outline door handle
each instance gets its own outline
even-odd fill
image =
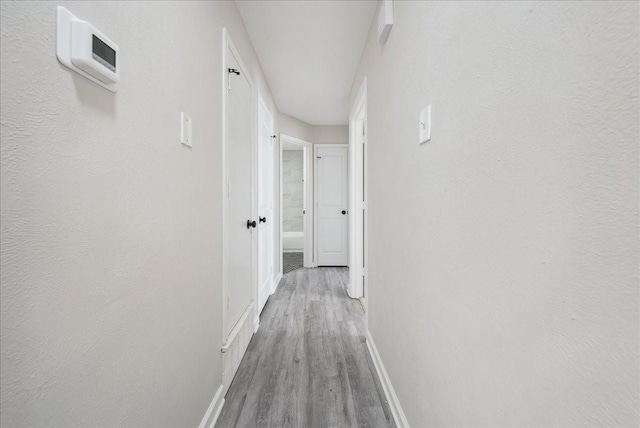
[[[342,210],[341,212],[344,216],[347,212],[345,210]]]
[[[253,227],[254,229],[257,225],[256,221],[247,220],[247,229],[249,229]]]
[[[266,223],[266,219],[267,221],[266,217],[259,217],[259,222],[262,223]]]

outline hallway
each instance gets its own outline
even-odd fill
[[[0,0],[0,428],[34,427],[211,428],[495,427],[640,428],[640,1],[487,1],[327,0],[69,1]]]
[[[348,268],[319,268],[315,269],[299,269],[284,276],[275,294],[271,296],[261,315],[261,325],[252,340],[225,399],[225,403],[216,427],[253,426],[369,426],[373,427],[394,426],[390,412],[365,343],[365,316],[359,301],[347,297],[345,288],[348,278]]]

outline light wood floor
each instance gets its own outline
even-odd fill
[[[317,268],[298,270],[285,275],[275,294],[271,296],[261,315],[259,330],[254,336],[225,398],[225,404],[215,427],[395,427],[381,386],[365,344],[364,313],[359,301],[351,299],[346,295],[345,286],[348,281],[348,268]]]

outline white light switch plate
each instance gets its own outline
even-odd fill
[[[431,139],[431,105],[426,106],[420,113],[419,124],[419,143],[421,144],[426,142]]]
[[[184,112],[181,112],[181,143],[187,146],[192,147],[192,118]]]

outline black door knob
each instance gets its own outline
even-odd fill
[[[256,221],[247,220],[247,229],[251,228],[253,227],[254,229],[257,225]]]
[[[346,214],[346,211],[344,210],[343,209],[341,213],[344,215]]]
[[[259,217],[259,222],[262,223],[266,223],[266,217]]]

